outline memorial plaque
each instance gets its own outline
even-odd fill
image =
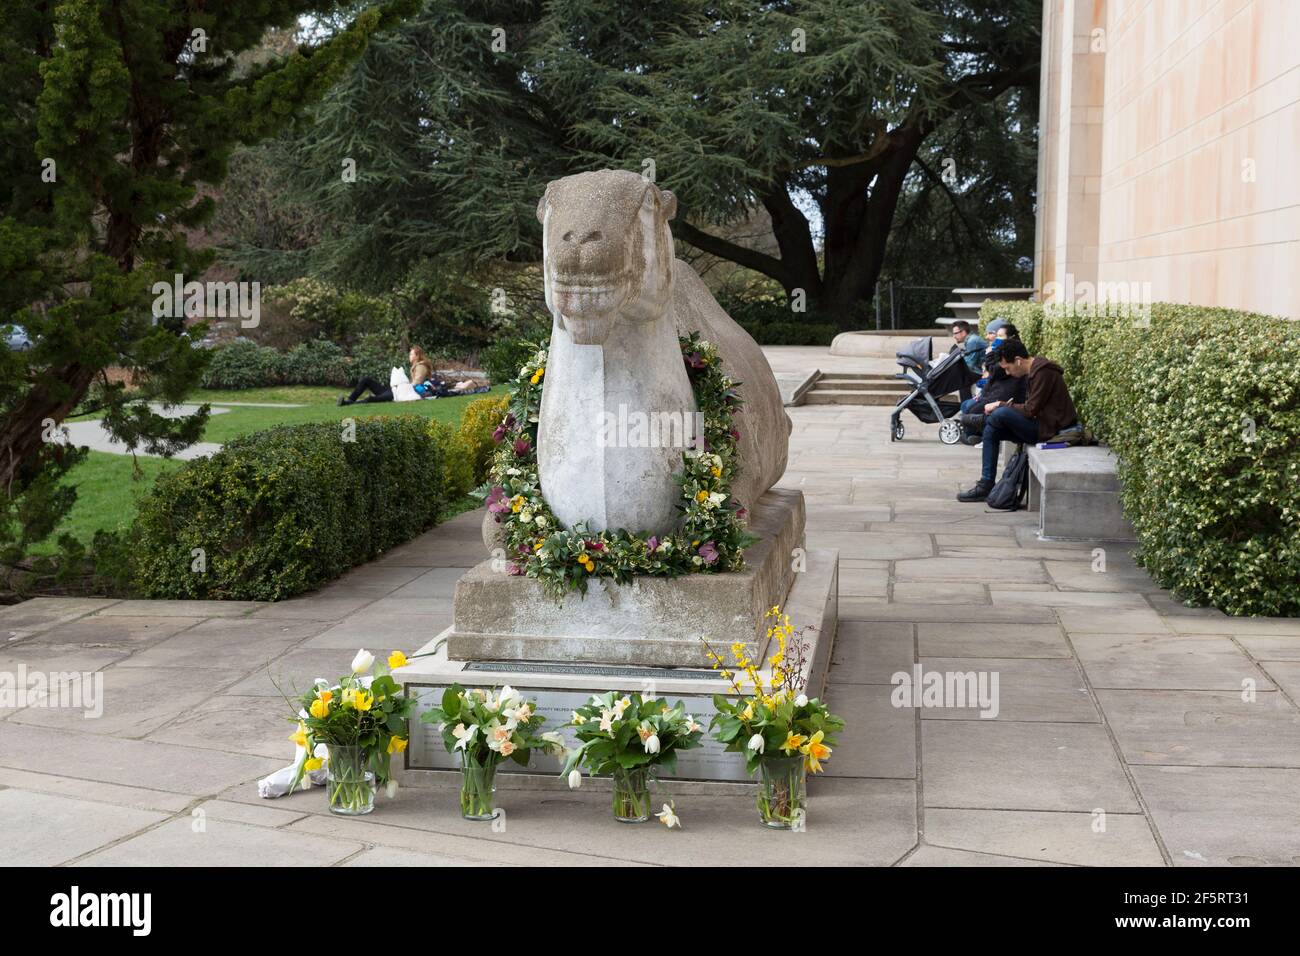
[[[708,734],[708,725],[716,711],[710,695],[681,695],[662,693],[661,697],[673,704],[680,700],[705,730],[700,747],[678,752],[677,771],[670,779],[727,780],[748,781],[743,755],[725,752],[723,746]],[[449,683],[433,684],[409,682],[406,689],[416,699],[407,764],[411,770],[454,770],[460,768],[459,756],[447,752],[436,726],[421,722],[419,717],[439,702]],[[578,743],[569,726],[572,711],[591,699],[592,690],[577,688],[518,688],[528,697],[537,700],[537,711],[547,719],[541,731],[557,731],[566,738],[566,746],[573,747]],[[635,668],[552,665],[555,669],[550,673],[571,673],[587,675],[598,669],[602,676],[643,678],[649,686],[656,677],[718,679],[720,693],[728,688],[726,683],[709,671],[688,672]],[[534,751],[527,769],[509,758],[499,763],[499,771],[529,773],[558,776],[562,768],[561,762],[554,757]],[[483,685],[509,683],[508,679],[484,680]],[[537,664],[518,668],[537,673]],[[479,665],[468,665],[465,671],[480,670]],[[492,665],[494,676],[505,670]],[[472,679],[461,681],[462,686],[472,686]]]

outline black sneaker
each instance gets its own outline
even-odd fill
[[[981,502],[986,500],[990,491],[992,490],[993,483],[989,481],[980,480],[973,487],[966,491],[958,493],[957,500],[961,502]]]
[[[345,406],[351,404],[351,403],[346,395],[338,397],[336,404],[338,406]]]
[[[965,434],[960,439],[961,443],[968,446],[977,446],[982,444],[982,435],[978,434]]]

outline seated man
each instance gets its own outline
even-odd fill
[[[958,320],[952,324],[951,333],[958,346],[962,349],[964,360],[972,372],[980,373],[985,350],[988,344],[985,339],[974,333],[969,323],[963,320]]]
[[[958,494],[957,500],[967,502],[985,501],[995,482],[1000,442],[1007,439],[1021,443],[1034,443],[1048,439],[1077,422],[1077,414],[1063,377],[1063,371],[1059,365],[1042,356],[1030,357],[1023,343],[1017,339],[1008,339],[1000,346],[998,357],[1001,367],[1013,378],[1027,378],[1027,398],[1023,404],[1005,401],[990,402],[983,407],[986,415],[983,437],[983,461],[981,478],[974,487]]]
[[[985,364],[988,371],[985,384],[978,397],[961,403],[961,418],[963,426],[962,444],[974,446],[981,444],[985,415],[983,409],[985,405],[996,403],[1020,404],[1026,400],[1026,383],[1024,378],[1017,378],[1008,374],[999,363],[999,350],[1006,340],[998,338],[987,350]]]

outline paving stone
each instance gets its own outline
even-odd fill
[[[1072,660],[975,658],[943,658],[921,657],[922,673],[931,672],[966,674],[988,674],[986,686],[992,691],[992,674],[997,675],[997,694],[993,717],[984,717],[978,697],[968,700],[968,706],[925,707],[920,710],[921,719],[1086,722],[1100,722],[1100,716],[1088,692],[1078,667]]]
[[[185,630],[201,622],[203,618],[170,616],[114,616],[96,614],[66,623],[56,625],[23,642],[18,646],[99,649],[113,648],[130,651],[145,647]]]
[[[1149,609],[1141,594],[1110,592],[1059,591],[1034,591],[1023,589],[1004,589],[991,584],[990,589],[991,600],[996,604],[1039,604],[1053,607],[1094,609],[1094,616],[1104,617],[1104,612],[1132,608]]]
[[[0,609],[0,633],[11,631],[27,633],[37,632],[57,624],[64,623],[94,612],[103,610],[119,602],[111,599],[38,597]]]
[[[983,604],[941,605],[929,603],[909,603],[895,602],[882,605],[869,605],[859,608],[851,608],[852,613],[845,613],[845,602],[841,601],[841,620],[884,621],[896,621],[912,623],[970,623],[974,624],[1017,623],[1057,625],[1057,618],[1051,608],[1036,606],[992,605]]]
[[[249,676],[230,686],[223,688],[223,693],[228,695],[273,697],[279,699],[296,696],[309,690],[317,678],[333,681],[350,672],[350,665],[358,645],[350,644],[335,648],[303,647],[289,652],[266,664],[258,666]],[[370,649],[376,657],[387,656],[387,650],[372,645]]]
[[[1142,814],[1047,812],[963,809],[926,809],[925,814],[926,841],[937,845],[972,852],[995,854],[1053,863],[1092,866],[1163,866],[1164,861],[1147,821]]]
[[[957,604],[968,605],[984,603],[989,604],[985,585],[960,581],[929,581],[927,582],[900,582],[893,585],[893,600],[908,603],[927,601],[934,604]]]
[[[1146,572],[1139,570],[1125,570],[1108,559],[1105,572],[1093,570],[1091,561],[1085,562],[1046,560],[1043,564],[1055,585],[1066,591],[1105,592],[1141,592],[1153,585]]]
[[[28,705],[28,690],[34,687],[33,680],[40,674],[41,687],[48,687],[52,681],[67,681],[67,675],[80,675],[97,671],[125,658],[128,652],[112,648],[94,649],[40,645],[20,644],[0,651],[0,681],[11,682],[14,690],[14,706],[7,706],[7,701],[0,699],[0,719]]]
[[[840,622],[834,643],[829,684],[889,684],[892,675],[899,671],[910,671],[914,658],[914,642],[912,634],[912,625],[892,622],[875,623]]]
[[[379,657],[381,649],[385,658],[391,650],[400,649],[409,654],[453,622],[452,598],[398,600],[390,598],[375,603],[335,624],[302,644],[303,649],[328,649],[345,650],[366,647]],[[402,608],[401,604],[412,604],[409,610]]]
[[[376,598],[372,596],[324,597],[317,593],[264,606],[248,617],[249,621],[257,621],[266,619],[283,620],[337,621],[373,602]]]
[[[1090,812],[1099,806],[1112,813],[1140,811],[1104,728],[1096,724],[998,721],[994,720],[950,721],[922,720],[924,800],[927,807],[1044,810]]]
[[[1034,560],[1010,560],[975,562],[954,558],[933,557],[919,560],[900,560],[895,563],[895,581],[1002,583],[1050,583],[1041,562]]]
[[[1269,691],[1273,687],[1261,670],[1226,637],[1128,634],[1071,634],[1071,641],[1094,688],[1138,689],[1242,690],[1244,680],[1255,680],[1257,689]]]
[[[1294,636],[1283,635],[1265,636],[1236,636],[1236,640],[1254,659],[1262,661],[1300,661],[1300,635]]]
[[[55,866],[167,819],[167,814],[14,789],[0,790],[0,844],[3,848],[3,863],[8,866]]]
[[[108,616],[122,615],[127,616],[177,617],[194,618],[225,617],[243,617],[267,605],[263,602],[241,601],[140,599],[118,601],[103,609],[100,614]]]
[[[288,649],[327,628],[325,623],[311,621],[213,618],[157,643],[121,662],[122,667],[191,667],[239,669],[243,674],[256,667],[265,665]]]
[[[355,567],[335,581],[322,588],[318,593],[321,598],[380,597],[390,594],[427,572],[418,567],[372,564]]]
[[[464,573],[458,568],[432,568],[392,592],[390,596],[395,599],[422,598],[450,599],[453,595],[456,583]]]
[[[328,866],[363,850],[363,843],[341,838],[327,839],[282,828],[269,828],[233,822],[209,815],[197,833],[194,818],[177,819],[87,857],[76,865],[90,867],[147,865],[151,866],[218,867],[261,866],[310,868]]]
[[[919,654],[926,657],[1029,658],[1067,658],[1072,656],[1060,628],[1053,624],[963,623],[925,623],[917,625]]]
[[[1071,635],[1080,633],[1127,634],[1163,634],[1168,635],[1173,633],[1159,614],[1148,608],[1109,609],[1102,611],[1092,608],[1072,608],[1062,607],[1056,610],[1061,624]]]
[[[1049,867],[1062,865],[1036,860],[1024,860],[1014,857],[975,853],[968,851],[925,845],[898,865],[902,867]]]
[[[1249,636],[1262,637],[1300,637],[1300,618],[1229,617],[1225,619],[1211,616],[1170,617],[1168,624],[1173,630],[1182,634],[1220,634],[1229,633],[1239,637]]]
[[[1154,764],[1285,767],[1300,768],[1300,710],[1276,692],[1257,693],[1252,701],[1243,701],[1241,692],[1098,690],[1098,699],[1129,764]]]
[[[775,853],[830,865],[888,865],[902,858],[916,843],[916,799],[914,781],[829,779],[821,776],[810,782],[807,830],[801,833],[776,833],[759,824],[752,795],[710,796],[680,794],[674,797],[683,832],[668,831],[653,821],[636,827],[615,822],[609,812],[607,792],[573,791],[498,793],[497,803],[505,810],[505,832],[493,833],[489,825],[460,819],[454,791],[404,788],[393,802],[382,798],[374,813],[362,819],[341,820],[319,811],[275,833],[310,832],[483,862],[531,865],[584,864],[706,864],[743,867]],[[311,791],[285,799],[323,807],[323,795]]]
[[[53,773],[41,773],[0,767],[0,788],[10,787],[36,793],[58,795],[100,803],[107,803],[174,814],[185,809],[195,801],[191,795],[174,793],[140,787],[114,784],[57,775]]]
[[[146,787],[181,794],[208,795],[238,783],[251,782],[285,765],[288,761],[236,755],[159,743],[64,731],[19,724],[11,719],[0,723],[0,766],[22,770],[45,772],[54,771],[62,775],[136,787]]]
[[[1278,687],[1291,697],[1293,701],[1300,702],[1300,661],[1271,661],[1263,664],[1262,668]]]
[[[225,800],[209,800],[201,802],[190,813],[191,818],[204,818],[271,828],[286,826],[306,816],[306,811],[284,809],[276,806],[276,800],[268,799],[258,804],[236,802]]]
[[[839,571],[838,592],[841,597],[863,596],[868,597],[883,597],[888,595],[889,575],[888,570],[864,570],[841,567]]]
[[[444,854],[440,855],[410,851],[394,847],[372,847],[349,859],[340,865],[345,868],[382,868],[397,867],[406,868],[455,867],[476,865],[473,861],[452,857]]]
[[[825,698],[833,712],[844,719],[846,726],[840,734],[833,756],[825,765],[827,777],[915,778],[916,774],[916,749],[915,710],[893,706],[890,699],[891,686],[871,684],[831,684]]]
[[[278,759],[285,765],[291,762],[296,749],[288,737],[296,729],[291,718],[293,706],[279,697],[216,695],[190,708],[148,735],[147,739],[201,749],[209,749]]]
[[[12,718],[14,722],[89,734],[107,734],[128,738],[140,738],[206,700],[240,677],[239,672],[231,670],[188,668],[126,668],[114,667],[103,672],[102,698],[85,702],[79,695],[75,706],[45,706],[34,704],[20,711]],[[85,703],[92,704],[100,713],[87,712]]]
[[[1175,866],[1300,866],[1300,800],[1300,769],[1177,767],[1136,767],[1131,770],[1157,829]]]
[[[893,534],[883,534],[871,532],[818,532],[810,531],[807,535],[808,548],[831,548],[840,550],[841,557],[896,560],[905,558],[931,556],[932,546],[929,538],[924,536]]]

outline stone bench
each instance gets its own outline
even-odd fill
[[[1029,509],[1039,512],[1039,535],[1048,539],[1099,541],[1134,541],[1133,529],[1121,511],[1116,457],[1109,448],[1100,446],[1077,446],[1058,449],[1028,448],[1030,474]]]

